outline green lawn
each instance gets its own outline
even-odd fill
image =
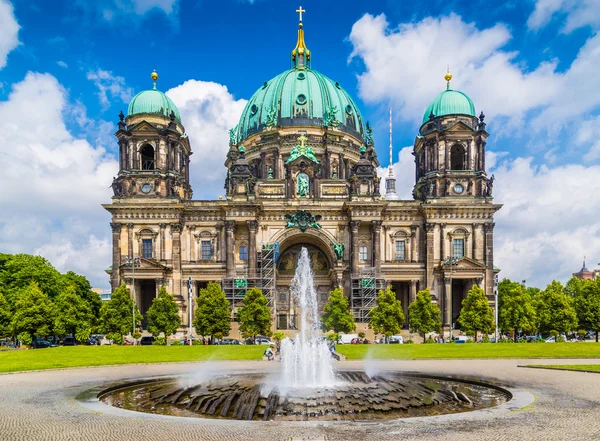
[[[600,364],[592,364],[574,365],[570,365],[567,364],[563,365],[527,365],[527,367],[532,367],[548,369],[568,370],[577,371],[587,371],[596,372],[600,373]]]
[[[336,350],[350,360],[354,360],[366,358],[373,359],[472,359],[507,358],[600,358],[600,343],[531,343],[497,344],[489,343],[487,344],[447,344],[361,345],[336,345]]]
[[[0,353],[0,372],[7,372],[88,366],[147,363],[174,362],[186,362],[216,360],[260,360],[264,351],[264,346],[250,346],[240,345],[238,346],[106,346],[90,346],[62,347],[31,350],[18,350],[4,351]]]

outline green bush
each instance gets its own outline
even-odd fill
[[[512,339],[508,338],[509,339],[500,338],[497,343],[510,344],[514,343],[514,341]]]
[[[332,333],[327,335],[327,340],[330,341],[339,341],[340,339],[340,334],[338,333]]]
[[[17,337],[21,342],[24,345],[30,345],[32,344],[32,340],[31,335],[27,332],[20,332]]]
[[[124,341],[123,336],[117,333],[109,333],[107,334],[106,334],[105,338],[112,341],[113,344],[117,344],[119,345],[123,344]]]
[[[559,336],[559,332],[555,330],[551,330],[549,333],[550,336],[553,337],[557,337]]]
[[[142,335],[139,331],[135,331],[137,332],[134,332],[132,336],[136,340],[140,339]]]
[[[490,343],[490,339],[488,335],[484,335],[482,338],[482,342],[485,343]]]
[[[474,340],[470,339],[467,339],[465,343],[467,344],[471,344],[475,343]]]
[[[577,333],[578,338],[581,339],[585,339],[585,337],[587,333],[585,330],[578,330]]]
[[[196,345],[203,345],[203,344],[202,340],[192,340],[192,344],[193,346]]]
[[[363,332],[359,332],[358,335],[359,338],[365,338],[365,333]]]
[[[171,346],[181,346],[184,344],[179,340],[174,340],[171,344]]]
[[[562,336],[558,336],[557,338],[557,342],[562,343],[566,342],[565,338]]]
[[[434,344],[435,342],[431,336],[430,337],[426,339],[423,343],[426,344]]]
[[[408,339],[403,343],[406,344],[414,344],[414,341],[412,339]]]
[[[153,344],[154,345],[160,345],[164,346],[165,344],[165,338],[163,337],[158,337],[154,339]]]

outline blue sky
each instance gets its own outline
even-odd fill
[[[0,0],[0,156],[8,170],[0,179],[7,190],[0,200],[4,208],[0,217],[0,252],[40,252],[62,270],[73,269],[87,274],[96,285],[108,286],[103,270],[110,262],[109,217],[98,204],[110,201],[110,180],[116,172],[114,132],[119,110],[126,110],[130,96],[152,85],[148,75],[155,68],[160,75],[158,86],[172,97],[180,109],[194,149],[192,172],[196,198],[214,199],[222,192],[223,160],[227,147],[227,129],[235,124],[243,106],[259,85],[289,67],[289,54],[295,45],[299,3],[285,0],[121,0],[87,1]],[[599,220],[600,101],[596,78],[600,68],[600,0],[542,0],[494,2],[478,1],[303,1],[306,41],[313,54],[313,68],[340,82],[357,102],[363,114],[375,127],[375,139],[380,158],[387,158],[387,106],[394,105],[394,164],[402,197],[409,198],[415,173],[410,150],[426,105],[445,87],[443,76],[448,64],[454,76],[452,86],[468,94],[489,118],[488,169],[496,175],[496,202],[506,204],[496,218],[497,261],[505,276],[542,286],[555,278],[563,281],[579,268],[585,254],[592,269],[600,258]]]

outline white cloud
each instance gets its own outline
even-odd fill
[[[495,263],[502,268],[502,276],[517,280],[525,279],[533,285],[542,287],[553,279],[565,281],[577,270],[584,255],[600,258],[600,181],[596,178],[600,173],[600,166],[591,166],[570,164],[553,167],[533,165],[532,158],[518,158],[502,162],[492,171],[495,175],[495,202],[505,204],[496,216],[495,245]]]
[[[396,191],[402,200],[412,200],[412,190],[414,185],[415,167],[414,158],[412,154],[413,148],[412,146],[408,146],[401,149],[398,153],[398,162],[393,163],[394,176],[396,180]],[[377,170],[378,177],[381,177],[380,191],[383,196],[385,193],[385,182],[388,175],[389,167],[379,167]]]
[[[57,60],[57,65],[58,65],[63,68],[68,68],[68,64],[65,62],[61,60],[59,60],[58,62]]]
[[[20,27],[14,15],[14,9],[9,0],[0,0],[0,69],[5,67],[7,63],[7,57],[9,53],[19,45],[18,34]]]
[[[143,18],[148,12],[161,11],[168,17],[172,18],[176,18],[179,12],[180,0],[108,0],[100,2],[96,2],[87,0],[77,0],[77,4],[84,12],[89,13],[99,17],[108,22],[113,23],[120,19]]]
[[[97,93],[100,103],[105,110],[110,106],[110,100],[115,98],[127,104],[131,99],[133,95],[133,88],[127,87],[124,77],[113,75],[111,71],[107,71],[102,69],[98,69],[95,71],[90,70],[87,74],[87,79],[92,81],[98,89]]]
[[[193,154],[191,158],[190,172],[191,184],[194,191],[194,199],[216,199],[218,195],[224,195],[223,187],[226,174],[224,163],[229,147],[229,139],[228,130],[237,124],[242,111],[247,101],[242,99],[237,100],[228,92],[227,87],[217,83],[194,80],[189,80],[181,85],[165,92],[176,104],[181,114],[182,120],[191,143]]]
[[[137,14],[142,15],[151,10],[156,8],[162,10],[165,14],[169,15],[176,11],[180,0],[132,0],[133,5],[134,9]]]
[[[566,18],[564,23],[563,30],[566,34],[576,29],[590,25],[594,28],[600,27],[600,0],[537,0],[534,9],[527,22],[529,28],[533,30],[538,30],[548,24],[554,16],[559,15]]]
[[[104,270],[110,263],[109,223],[110,217],[99,205],[111,200],[109,185],[118,168],[116,160],[101,147],[89,144],[86,140],[74,138],[65,125],[64,115],[71,112],[66,91],[50,74],[28,73],[24,80],[13,85],[7,101],[0,101],[0,157],[4,165],[0,180],[0,206],[11,208],[0,212],[0,243],[4,252],[39,253],[49,258],[60,271],[72,270],[85,273],[94,285],[106,286],[109,282]]]
[[[511,118],[516,122],[530,109],[550,103],[560,83],[554,75],[555,62],[541,64],[534,70],[525,70],[513,61],[517,53],[501,51],[511,37],[508,28],[501,23],[480,31],[474,24],[466,23],[455,14],[438,18],[426,18],[419,22],[401,24],[396,28],[391,28],[383,14],[376,16],[366,14],[354,24],[349,39],[353,46],[351,58],[358,57],[364,62],[366,71],[359,76],[359,94],[368,103],[393,102],[403,118],[420,123],[426,107],[445,86],[443,76],[448,65],[454,74],[451,84],[453,88],[467,92],[474,101],[478,110],[483,109],[488,116],[501,115]]]

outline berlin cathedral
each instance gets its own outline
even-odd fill
[[[450,88],[451,74],[445,75],[446,85],[427,108],[414,143],[415,179],[412,200],[402,200],[397,196],[391,160],[384,187],[376,172],[379,165],[371,127],[341,84],[313,69],[310,51],[305,44],[303,24],[300,20],[296,46],[291,53],[291,68],[263,83],[249,100],[236,127],[230,130],[229,149],[226,158],[225,198],[214,200],[194,200],[189,182],[193,140],[186,135],[184,124],[173,101],[156,87],[157,73],[153,72],[154,88],[138,93],[129,103],[127,116],[121,112],[116,135],[119,147],[119,172],[112,185],[114,193],[111,203],[103,205],[112,215],[112,266],[108,269],[112,290],[126,282],[143,315],[163,285],[179,303],[183,329],[189,325],[189,290],[195,297],[211,280],[220,283],[232,308],[232,336],[237,337],[236,312],[248,289],[258,286],[267,297],[272,313],[272,330],[291,331],[297,329],[297,307],[289,289],[301,247],[309,251],[319,303],[324,305],[332,288],[341,287],[347,297],[359,331],[365,330],[379,290],[391,285],[405,312],[419,290],[430,289],[433,301],[439,304],[445,331],[455,323],[468,290],[476,284],[483,288],[492,305],[496,272],[493,256],[494,214],[501,206],[492,201],[493,176],[487,176],[485,164],[486,126],[483,113],[477,116],[473,102],[465,93]]]

